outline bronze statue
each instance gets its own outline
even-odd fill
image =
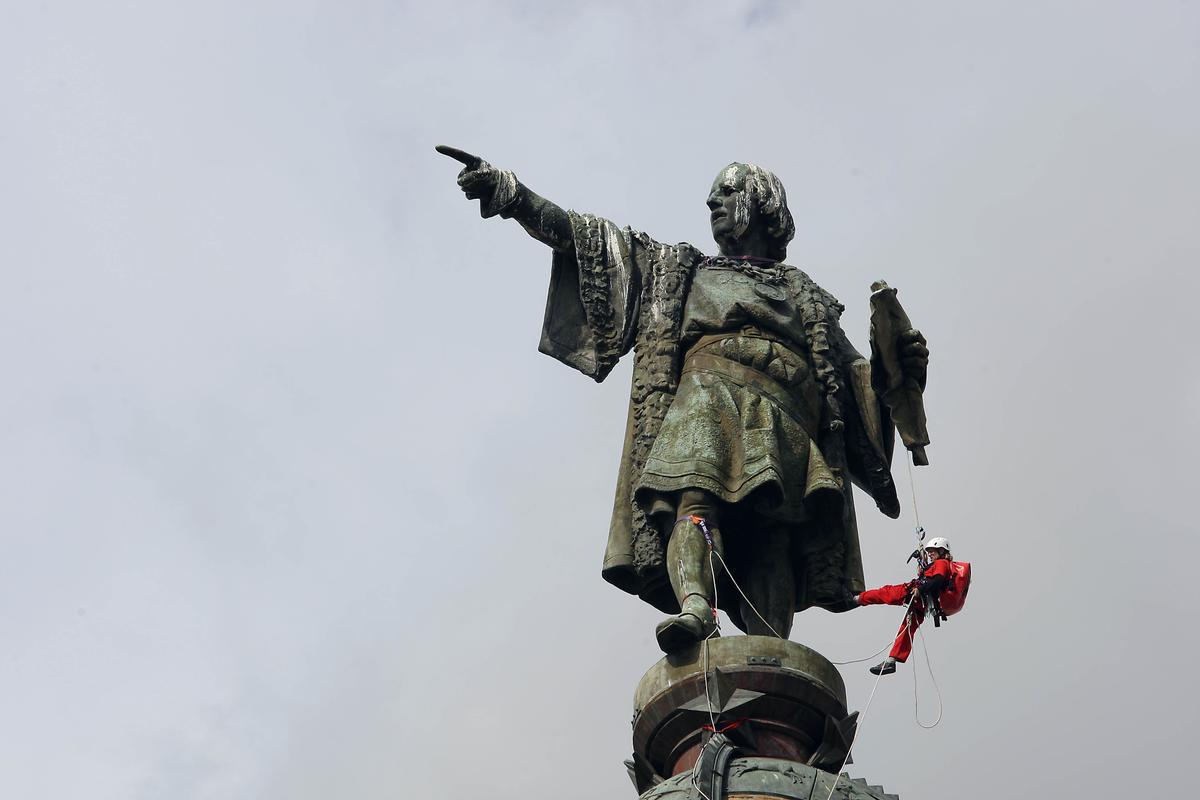
[[[788,636],[794,614],[812,605],[843,612],[865,587],[850,485],[855,482],[892,518],[900,508],[889,469],[895,429],[889,408],[879,397],[883,387],[907,386],[909,401],[924,388],[929,352],[917,330],[890,331],[883,358],[866,359],[853,348],[838,323],[843,306],[799,269],[783,263],[795,229],[782,184],[773,173],[752,164],[732,163],[717,175],[707,200],[719,256],[707,257],[690,244],[668,245],[599,217],[564,210],[523,186],[514,176],[454,147],[436,149],[464,164],[457,181],[468,198],[481,201],[481,215],[516,219],[529,234],[554,250],[540,350],[601,382],[624,354],[634,351],[633,379],[624,446],[603,569],[605,579],[671,615],[657,627],[657,640],[666,653],[681,651],[712,634],[717,603],[745,633]]]

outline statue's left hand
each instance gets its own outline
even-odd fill
[[[900,361],[905,377],[915,381],[918,386],[924,387],[926,380],[929,357],[929,352],[925,338],[918,330],[910,329],[900,334],[898,338],[898,348]]]

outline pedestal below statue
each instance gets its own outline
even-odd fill
[[[633,727],[634,759],[626,764],[643,799],[681,800],[685,797],[707,800],[765,798],[825,798],[834,787],[833,797],[841,800],[896,799],[879,788],[836,774],[846,761],[859,715],[847,713],[844,681],[834,666],[819,653],[795,642],[760,636],[717,637],[689,651],[664,658],[647,672],[637,686]]]

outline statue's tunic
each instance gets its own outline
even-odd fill
[[[668,246],[597,217],[570,212],[575,252],[555,253],[540,350],[600,381],[604,379],[622,355],[634,349],[633,381],[627,427],[603,571],[605,579],[667,612],[679,610],[663,569],[664,541],[652,517],[673,513],[670,500],[679,489],[704,489],[731,506],[744,521],[791,525],[796,534],[797,610],[814,604],[838,609],[846,592],[863,590],[862,567],[848,477],[871,495],[886,514],[899,515],[889,467],[893,436],[890,418],[871,388],[869,364],[849,343],[837,322],[842,306],[798,269],[781,265],[750,265],[727,259],[706,259],[691,244]],[[725,526],[727,547],[736,552],[738,531]]]
[[[704,489],[726,503],[748,502],[763,515],[793,523],[811,519],[809,499],[824,491],[840,495],[842,484],[812,442],[818,432],[821,413],[820,389],[805,356],[807,345],[801,314],[792,299],[802,293],[803,274],[791,267],[764,268],[729,260],[704,260],[696,267],[684,309],[681,343],[684,354],[679,385],[635,488],[635,496],[646,506],[658,499],[651,493],[664,494],[690,488]]]

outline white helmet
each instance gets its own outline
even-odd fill
[[[948,552],[951,552],[950,544],[947,538],[941,537],[934,537],[924,544],[924,549],[942,549]]]

